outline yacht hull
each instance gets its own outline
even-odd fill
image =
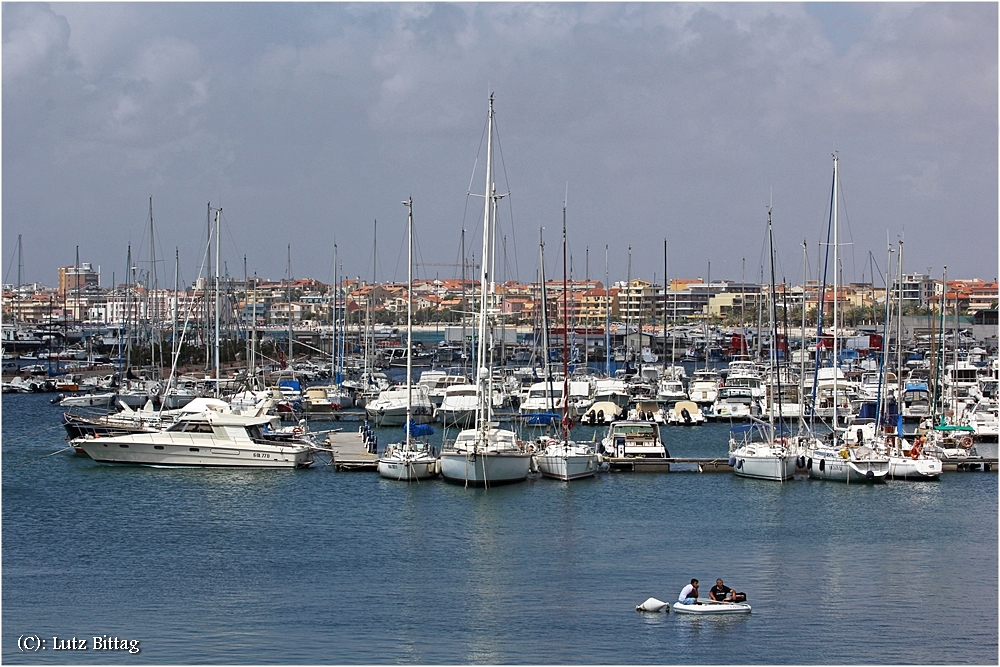
[[[244,447],[242,443],[232,446],[205,444],[191,442],[179,444],[156,438],[157,433],[133,435],[126,440],[112,437],[85,438],[74,440],[73,444],[97,462],[155,466],[270,468],[300,468],[310,466],[313,462],[312,450],[305,447],[286,447],[268,446]]]
[[[732,455],[736,460],[734,467],[734,474],[741,477],[778,481],[788,480],[793,478],[796,466],[795,457],[787,455],[779,456],[766,456],[742,454],[737,451]]]
[[[589,454],[565,453],[543,453],[536,456],[539,472],[546,477],[567,481],[594,476],[597,468],[597,455],[593,453]]]
[[[909,457],[889,456],[889,478],[894,479],[917,480],[930,480],[939,479],[942,469],[942,464],[939,459],[932,457],[922,457],[915,460]]]
[[[433,479],[438,476],[438,463],[436,459],[428,457],[409,459],[394,457],[394,458],[381,458],[378,463],[378,472],[384,478],[399,481],[416,481]]]
[[[489,486],[520,482],[526,479],[529,471],[531,455],[526,452],[471,453],[459,452],[441,452],[441,473],[445,480],[452,483],[480,486]]]
[[[835,452],[823,453],[812,452],[807,455],[807,465],[808,473],[811,478],[835,481],[860,483],[877,482],[885,482],[889,472],[889,459],[861,460],[844,459]]]

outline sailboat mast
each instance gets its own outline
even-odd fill
[[[770,206],[768,212],[768,230],[770,273],[770,305],[769,310],[771,347],[769,356],[770,370],[775,382],[779,421],[781,418],[781,393],[780,372],[777,361],[777,322],[776,297],[773,240],[773,232]],[[774,401],[772,397],[769,413],[769,424],[771,435],[771,442],[774,442]]]
[[[892,310],[891,305],[891,291],[889,280],[891,273],[891,263],[893,251],[892,244],[887,242],[887,265],[885,275],[885,291],[886,295],[885,314],[883,325],[883,331],[882,352],[879,366],[878,400],[876,408],[876,430],[881,433],[883,429],[883,421],[887,413],[888,393],[887,374],[889,359],[889,335],[891,331],[891,326],[890,322]],[[871,279],[874,285],[874,274]]]
[[[839,269],[838,220],[839,186],[838,157],[834,154],[834,186],[833,209],[833,264],[834,268],[833,275],[833,416],[832,420],[833,434],[833,441],[836,446],[837,440],[838,410],[838,373],[839,369],[838,340],[838,292],[839,286],[838,279]]]
[[[543,369],[543,377],[546,387],[546,393],[547,407],[550,413],[553,408],[551,401],[551,377],[549,361],[550,357],[548,332],[549,328],[548,323],[548,314],[547,293],[544,266],[544,247],[543,228],[540,228],[540,277],[541,299],[541,315],[540,324],[542,339]]]
[[[664,284],[662,307],[663,330],[662,347],[662,352],[663,360],[661,373],[665,373],[667,366],[666,350],[667,328],[667,320],[666,316],[667,308],[668,269],[667,260],[667,240],[665,237],[664,242],[664,272],[663,276]],[[671,364],[674,362],[671,357]]]
[[[292,313],[291,284],[291,272],[290,249],[290,243],[287,247],[286,274],[287,278],[286,287],[286,293],[288,321],[287,338],[287,364],[288,368],[292,368],[293,352],[293,336]]]
[[[798,392],[799,396],[799,420],[800,428],[804,428],[805,424],[804,406],[805,388],[805,376],[806,358],[808,355],[808,350],[806,342],[806,300],[808,276],[808,264],[807,243],[804,238],[802,246],[803,248],[803,282],[801,322],[800,363],[800,371]]]
[[[483,440],[491,417],[492,395],[490,384],[491,376],[490,370],[486,367],[487,351],[487,320],[488,310],[487,287],[491,278],[489,269],[490,265],[491,234],[492,230],[491,220],[493,187],[492,158],[492,144],[494,117],[493,103],[494,99],[491,93],[489,101],[484,218],[483,242],[480,277],[480,301],[477,349],[477,385],[478,389],[477,424]]]
[[[175,359],[179,351],[179,347],[177,343],[177,327],[179,276],[179,249],[175,246],[175,264],[174,271],[175,275],[174,284],[174,290],[172,309],[172,349],[171,360]]]
[[[215,288],[214,303],[215,314],[214,329],[214,354],[215,376],[216,383],[215,390],[216,397],[218,397],[220,392],[220,313],[219,305],[220,275],[220,216],[223,209],[220,208],[216,210],[215,222],[216,244]]]
[[[606,315],[605,322],[605,358],[606,364],[605,377],[611,377],[611,360],[610,337],[610,286],[608,256],[608,245],[606,245],[605,262],[606,266],[605,297],[605,311]]]
[[[569,313],[567,307],[568,302],[567,295],[568,288],[567,279],[567,234],[566,221],[567,203],[564,199],[563,214],[563,329],[563,370],[564,378],[563,387],[562,428],[564,445],[568,445],[569,429],[568,404],[569,384],[568,361],[568,339],[567,332],[569,321]],[[567,200],[568,198],[568,185],[567,187]]]
[[[902,399],[905,388],[902,371],[903,367],[902,346],[902,311],[903,303],[902,299],[903,257],[903,241],[900,237],[897,264],[898,281],[900,292],[900,297],[897,301],[897,323],[896,342],[897,364],[897,400],[898,408],[902,408]],[[887,285],[887,300],[889,291]]]
[[[412,195],[406,200],[401,203],[408,208],[407,227],[408,261],[407,272],[407,393],[406,418],[405,427],[406,437],[405,441],[407,451],[410,447],[412,410],[412,258]]]

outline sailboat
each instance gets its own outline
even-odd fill
[[[806,466],[812,478],[849,482],[854,481],[876,482],[885,480],[889,470],[888,458],[864,444],[853,445],[843,439],[842,434],[838,429],[838,402],[834,400],[832,419],[833,431],[823,440],[810,439],[805,454],[807,458]],[[838,157],[834,155],[833,187],[831,209],[831,221],[833,232],[834,274],[833,287],[833,366],[830,370],[832,378],[832,396],[838,396],[838,379],[841,374],[838,365],[838,310],[837,306],[839,262],[838,229],[838,210],[839,186]]]
[[[593,476],[598,466],[598,455],[590,445],[569,441],[570,419],[567,400],[562,403],[561,440],[549,439],[543,450],[536,458],[539,470],[543,476],[567,481]],[[563,371],[563,396],[569,396],[569,386],[567,330],[569,325],[569,312],[567,308],[567,298],[566,259],[567,253],[566,230],[566,205],[564,201],[563,214]]]
[[[496,204],[498,197],[493,183],[492,147],[494,127],[493,95],[490,95],[489,106],[483,238],[483,250],[481,262],[476,382],[478,403],[474,427],[460,431],[452,444],[441,452],[441,472],[446,481],[468,485],[487,486],[524,481],[527,477],[532,456],[522,445],[513,431],[499,428],[499,423],[493,420],[492,340],[496,310],[491,306],[495,289],[492,258],[494,253],[496,230]]]
[[[730,458],[736,476],[779,481],[793,478],[796,465],[796,459],[790,440],[785,436],[779,402],[778,426],[780,433],[775,433],[775,414],[770,410],[767,424],[756,422],[746,426],[738,426],[732,429],[730,437]],[[769,316],[771,332],[771,340],[769,360],[771,375],[777,379],[779,401],[781,396],[780,377],[777,371],[777,334],[776,299],[771,210],[768,208],[768,233],[771,275]]]
[[[407,360],[405,430],[405,442],[388,445],[378,462],[378,471],[382,477],[404,481],[411,481],[436,477],[438,473],[438,460],[424,443],[415,443],[412,439],[416,426],[413,421],[412,396],[414,386],[412,380],[412,222],[412,196],[402,203],[408,208],[407,230],[408,248],[407,338]]]

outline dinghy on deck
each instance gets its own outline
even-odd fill
[[[743,614],[751,612],[751,606],[744,602],[722,602],[706,600],[696,604],[685,604],[678,601],[673,604],[673,609],[675,613],[708,615],[717,614]]]

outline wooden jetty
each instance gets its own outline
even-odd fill
[[[998,458],[974,457],[964,457],[960,458],[946,458],[942,459],[942,469],[945,471],[973,471],[994,472],[998,472]]]
[[[732,472],[733,468],[730,464],[728,457],[692,457],[648,458],[630,457],[622,458],[604,458],[611,470],[618,471],[643,472],[694,472],[698,473],[715,472]],[[677,464],[689,464],[679,468],[670,468]]]
[[[327,443],[333,451],[333,464],[336,471],[377,471],[378,457],[366,449],[362,436],[357,430],[353,430],[332,432],[327,435]]]

